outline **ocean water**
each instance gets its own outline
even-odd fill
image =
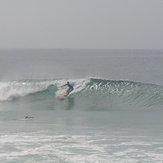
[[[18,50],[0,50],[0,162],[7,163],[33,163],[37,162],[42,163],[141,163],[163,163],[163,70],[163,50],[93,50],[67,49],[45,50],[20,49]],[[74,91],[62,101],[58,96],[63,90],[62,86],[68,81],[74,86]]]

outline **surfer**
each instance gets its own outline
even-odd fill
[[[70,92],[74,90],[73,86],[67,81],[67,84],[66,84],[61,87],[68,86],[68,90],[66,92],[68,96]]]

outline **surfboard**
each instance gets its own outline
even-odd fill
[[[68,95],[66,90],[61,90],[63,91],[57,92],[56,97],[60,100],[65,100]]]

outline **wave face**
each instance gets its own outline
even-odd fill
[[[105,110],[128,109],[157,108],[161,108],[163,105],[163,87],[154,84],[150,84],[130,81],[122,81],[124,80],[117,81],[113,80],[97,79],[92,78],[90,79],[81,79],[69,80],[72,85],[74,86],[74,90],[69,97],[65,98],[65,100],[58,100],[57,95],[61,90],[62,92],[61,86],[65,84],[68,80],[28,80],[20,81],[4,82],[0,82],[0,103],[8,102],[19,101],[23,100],[33,102],[48,103],[53,103],[53,107],[65,107],[65,109],[72,109],[73,107],[77,107],[81,109],[92,110]]]

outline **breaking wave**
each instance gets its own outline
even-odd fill
[[[60,90],[62,85],[64,85],[67,81],[66,79],[60,80],[28,80],[20,81],[0,82],[0,103],[7,101],[8,102],[17,101],[22,99],[26,100],[26,99],[34,101],[38,101],[42,102],[42,100],[50,99],[54,103],[55,106],[59,106],[63,103],[68,103],[69,107],[79,106],[84,109],[92,109],[96,110],[97,108],[101,110],[113,109],[128,108],[132,109],[133,108],[157,108],[155,107],[161,108],[163,105],[163,86],[152,84],[131,81],[127,81],[121,80],[117,81],[113,80],[99,79],[92,78],[88,79],[80,79],[68,80],[74,86],[74,90],[71,95],[64,100],[65,101],[60,101],[56,96],[58,90]]]

